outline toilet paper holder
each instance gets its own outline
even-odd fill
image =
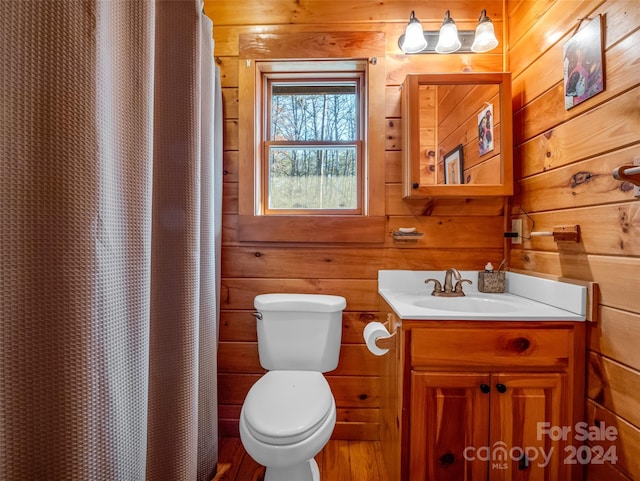
[[[397,331],[394,324],[391,320],[390,316],[387,316],[387,322],[384,323],[376,321],[368,323],[364,328],[363,335],[367,349],[373,354],[377,356],[381,356],[387,353],[390,350],[387,348],[382,348],[377,345],[377,340],[384,339],[386,340],[394,337]],[[394,328],[390,329],[393,324]]]

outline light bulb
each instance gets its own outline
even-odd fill
[[[498,45],[498,41],[495,35],[493,24],[491,20],[486,14],[486,10],[482,10],[475,33],[474,41],[471,47],[472,52],[481,53],[489,51],[493,49]]]
[[[406,53],[416,53],[424,50],[427,46],[427,41],[424,35],[421,23],[419,21],[415,16],[414,10],[412,11],[410,17],[405,33],[400,46],[401,50]]]
[[[451,19],[449,10],[447,11],[444,18],[440,31],[438,42],[435,49],[439,53],[452,53],[460,49],[461,43],[458,37],[457,28],[453,19]]]

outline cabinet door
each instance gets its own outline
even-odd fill
[[[529,481],[570,480],[570,465],[564,463],[566,442],[562,441],[559,429],[568,426],[566,390],[566,375],[559,373],[515,373],[511,374],[493,374],[491,378],[490,438],[491,454],[489,464],[489,481]],[[573,436],[572,432],[566,436]]]
[[[512,114],[511,79],[509,72],[497,73],[425,74],[407,74],[402,90],[403,156],[402,166],[403,198],[503,196],[513,194]]]
[[[487,462],[479,459],[468,448],[487,446],[490,390],[490,378],[489,374],[457,373],[439,373],[412,371],[411,378],[411,386],[409,476],[410,481],[485,481],[487,477]]]

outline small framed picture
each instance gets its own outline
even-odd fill
[[[488,103],[478,116],[478,132],[479,154],[481,156],[493,150],[494,149],[493,113],[493,105]]]
[[[463,175],[463,148],[462,144],[460,144],[444,156],[445,184],[461,184],[464,182]]]
[[[603,42],[602,23],[601,16],[597,16],[575,34],[563,45],[564,75],[565,107],[568,110],[604,90],[603,50],[602,46]]]

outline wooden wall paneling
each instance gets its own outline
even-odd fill
[[[619,204],[606,204],[583,208],[554,211],[548,211],[517,216],[523,221],[523,243],[512,247],[513,251],[534,249],[548,251],[558,251],[563,253],[582,254],[586,252],[593,254],[640,256],[640,204],[633,202],[628,202]],[[553,231],[555,226],[569,225],[580,224],[581,232],[581,239],[579,243],[573,242],[554,242],[552,237],[530,237],[531,230],[540,231]]]
[[[541,67],[547,71],[556,70],[555,78],[557,83],[539,95],[532,94],[529,84],[538,86],[540,81],[537,75],[528,68],[514,83],[514,89],[524,94],[517,96],[519,102],[524,102],[528,96],[532,97],[526,105],[520,105],[515,109],[523,107],[514,113],[514,126],[518,126],[514,131],[514,142],[520,143],[533,137],[538,133],[547,131],[555,126],[592,108],[596,104],[601,104],[631,88],[636,85],[640,76],[640,65],[637,61],[637,54],[628,46],[640,44],[640,30],[623,41],[612,46],[605,54],[605,70],[606,86],[605,90],[586,102],[579,104],[568,111],[558,107],[564,104],[564,86],[562,80],[562,71],[559,65],[552,65],[548,62],[542,63]]]
[[[501,158],[498,156],[493,156],[479,164],[464,168],[465,184],[479,184],[483,185],[492,184],[501,184],[501,178],[500,172],[501,166]],[[496,142],[499,142],[499,136],[495,136]]]
[[[256,320],[253,315],[255,309],[247,310],[220,310],[219,337],[220,342],[234,341],[257,342]]]
[[[445,270],[452,267],[462,270],[482,270],[488,259],[495,265],[499,265],[504,255],[502,248],[468,248],[463,250],[457,249],[407,249],[397,248],[386,251],[385,269],[432,270]]]
[[[220,342],[218,348],[219,357],[218,366],[218,371],[222,373],[251,373],[262,374],[266,371],[260,365],[256,342]]]
[[[622,182],[615,179],[612,175],[613,170],[621,165],[627,164],[635,157],[640,155],[640,144],[628,147],[558,168],[540,175],[533,176],[520,180],[512,204],[512,214],[516,215],[525,212],[541,211],[589,206],[609,202],[620,202],[633,200],[633,185],[628,182]]]
[[[401,85],[405,78],[407,73],[425,72],[432,73],[486,72],[498,72],[502,71],[502,55],[490,53],[485,54],[465,55],[415,55],[411,56],[405,55],[396,55],[387,57],[387,85]]]
[[[478,215],[482,216],[491,215],[502,215],[503,211],[503,198],[439,199],[402,199],[402,188],[401,184],[392,184],[388,183],[386,186],[386,207],[388,216],[457,216]]]
[[[526,176],[545,171],[582,159],[602,154],[620,147],[640,142],[640,111],[637,107],[640,103],[640,87],[636,87],[614,99],[544,133],[519,146],[523,169],[522,175]]]
[[[606,15],[606,29],[604,39],[604,46],[607,50],[614,44],[625,38],[636,31],[640,21],[640,3],[632,1],[607,0],[594,14],[602,14]]]
[[[528,18],[525,14],[528,10],[527,6],[514,12],[514,16],[509,19],[509,30],[514,25],[521,25],[520,29],[516,29],[512,33],[522,33],[520,38],[511,37],[509,45],[509,65],[514,78],[538,59],[538,57],[556,44],[559,38],[575,30],[579,18],[583,18],[588,16],[603,3],[603,0],[585,0],[580,2],[568,1],[558,1],[545,10],[543,16],[539,18]],[[552,31],[555,35],[548,35]],[[533,24],[530,20],[536,20]]]
[[[220,372],[229,373],[263,373],[264,369],[260,365],[256,342],[221,342],[219,346],[220,360],[218,367]],[[364,344],[346,344],[341,347],[339,366],[330,374],[334,375],[363,376],[376,376],[380,371],[382,361],[380,357],[372,356]]]
[[[255,59],[292,58],[291,51],[293,45],[295,45],[300,58],[335,58],[336,49],[349,52],[349,58],[369,58],[373,52],[384,52],[384,45],[385,37],[383,33],[350,31],[340,32],[321,32],[315,33],[304,31],[302,32],[288,32],[284,34],[262,34],[240,35],[240,58]]]
[[[529,66],[522,72],[512,78],[512,87],[514,99],[513,107],[513,111],[516,112],[533,100],[543,94],[558,82],[562,83],[563,75],[562,43],[558,43],[549,50],[543,53],[538,60],[533,65]],[[561,103],[553,105],[550,110],[556,115],[558,105],[564,107],[564,95]],[[564,41],[568,40],[568,36],[561,39]],[[514,141],[519,140],[514,137]]]
[[[218,373],[218,397],[220,405],[242,405],[248,391],[253,384],[258,381],[262,374],[241,374],[233,373],[235,374]]]
[[[401,118],[401,88],[398,86],[387,86],[385,89],[385,118]]]
[[[220,313],[220,329],[219,338],[220,342],[231,341],[257,342],[256,320],[253,315],[254,309],[249,310],[222,310]],[[342,334],[342,344],[364,344],[362,333],[367,323],[377,321],[379,314],[377,311],[365,312],[353,312],[349,311],[343,313]]]
[[[234,245],[238,243],[237,236],[237,215],[223,213],[222,218],[222,245],[226,246],[229,245]],[[224,206],[224,200],[223,202],[223,208]]]
[[[588,338],[589,346],[592,351],[600,354],[604,357],[616,360],[640,372],[640,351],[636,340],[640,338],[640,314],[621,310],[605,306],[601,306],[599,322],[588,330]]]
[[[316,278],[319,272],[326,278],[336,278],[347,279],[355,277],[373,279],[377,278],[377,271],[382,268],[383,249],[374,248],[350,247],[310,247],[298,246],[276,247],[265,246],[253,247],[229,247],[225,249],[222,255],[222,277],[243,277],[244,273],[251,272],[253,277]]]
[[[224,88],[220,90],[222,90],[223,113],[224,118],[228,120],[238,118],[238,88]]]
[[[512,251],[511,259],[511,266],[517,269],[545,273],[575,279],[592,281],[599,283],[601,305],[634,312],[640,313],[640,298],[637,294],[639,259],[634,257],[621,257],[586,254],[564,253],[560,248],[558,252],[547,252],[530,250]]]
[[[384,231],[385,217],[381,215],[374,215],[370,212],[369,216],[342,217],[338,215],[326,216],[308,216],[304,219],[294,215],[261,216],[257,215],[239,215],[238,236],[243,241],[253,243],[275,243],[326,244],[332,245],[341,244],[368,244],[374,247],[384,242]],[[239,184],[239,203],[244,200],[241,180]],[[379,198],[369,204],[372,210],[374,202],[382,204]],[[238,209],[242,212],[242,204]]]
[[[401,227],[415,227],[420,232],[424,233],[424,237],[413,242],[394,241],[391,235],[387,236],[386,246],[397,246],[406,244],[407,248],[428,248],[433,249],[448,248],[452,246],[463,245],[467,247],[484,248],[502,248],[503,219],[498,216],[467,216],[451,217],[441,216],[424,216],[416,218],[410,217],[390,217],[388,224],[389,232],[397,231]]]
[[[589,470],[587,471],[585,481],[634,481],[621,471],[609,463],[604,463],[602,464],[593,464],[589,466]]]
[[[239,144],[239,124],[237,119],[228,119],[223,122],[223,147],[224,151],[237,151]]]
[[[239,55],[239,37],[243,34],[254,34],[261,33],[274,34],[286,32],[309,32],[310,26],[302,24],[261,25],[225,25],[215,24],[214,29],[214,55],[221,57],[233,57]],[[317,23],[312,26],[313,30],[317,32],[351,32],[355,31],[362,32],[381,32],[385,34],[385,49],[387,56],[401,55],[398,45],[398,39],[405,31],[410,11],[415,7],[407,7],[406,16],[402,20],[393,22],[325,23]],[[502,27],[503,23],[500,18],[489,13],[492,19],[499,44],[491,53],[474,55],[478,59],[490,55],[495,58],[503,54]],[[442,12],[434,21],[424,17],[419,17],[425,30],[438,30],[441,26],[443,14],[451,4],[443,5]],[[457,16],[456,21],[459,29],[474,29],[478,18],[479,10],[473,19],[465,21]],[[464,61],[469,65],[474,63],[468,56]],[[416,59],[427,57],[435,58],[430,54],[429,56],[415,56]]]
[[[640,391],[640,373],[622,364],[592,352],[589,357],[588,372],[588,383],[587,388],[588,398],[612,411],[635,426],[640,426],[640,399],[633,394]]]
[[[314,278],[304,279],[270,278],[266,279],[250,278],[222,278],[221,285],[220,309],[251,309],[256,295],[265,293],[278,292],[331,294],[344,296],[347,300],[346,311],[377,311],[377,279],[327,279]]]
[[[238,214],[238,183],[231,183],[223,182],[223,189],[222,214]]]
[[[238,151],[225,151],[223,155],[223,182],[238,182]]]
[[[385,151],[400,151],[402,148],[402,119],[388,119],[385,123]]]
[[[402,153],[401,149],[396,151],[385,151],[385,184],[398,183],[398,185],[401,181],[401,171]]]
[[[297,0],[271,0],[267,3],[261,2],[247,2],[243,4],[242,13],[238,13],[237,1],[232,0],[205,0],[204,5],[205,12],[214,20],[214,24],[227,25],[314,24],[323,24],[336,25],[349,23],[394,22],[407,22],[411,10],[415,8],[415,4],[407,1],[385,2],[370,2],[359,0],[306,0],[303,6]],[[476,2],[458,1],[452,7],[452,15],[459,23],[477,21],[480,7],[487,9],[488,15],[495,21],[502,21],[502,2],[498,0],[485,0],[479,8]],[[442,19],[444,12],[452,2],[432,2],[420,6],[417,16],[422,20],[433,19]]]
[[[601,426],[602,430],[609,429],[610,435],[605,439],[592,440],[587,443],[593,448],[616,457],[615,464],[618,469],[622,471],[632,479],[640,479],[640,458],[634,455],[640,445],[640,430],[627,421],[617,416],[592,400],[588,400],[586,412],[589,426]],[[609,477],[602,477],[608,481],[616,478],[614,474]],[[592,467],[599,465],[599,461],[592,463]]]
[[[239,69],[236,57],[223,57],[216,55],[216,65],[220,68],[221,88],[237,88],[239,84]]]
[[[507,10],[504,17],[519,19],[517,21],[509,22],[507,42],[512,50],[519,39],[523,37],[530,28],[538,21],[543,18],[545,13],[557,0],[519,0],[517,1],[511,1],[507,2]]]

